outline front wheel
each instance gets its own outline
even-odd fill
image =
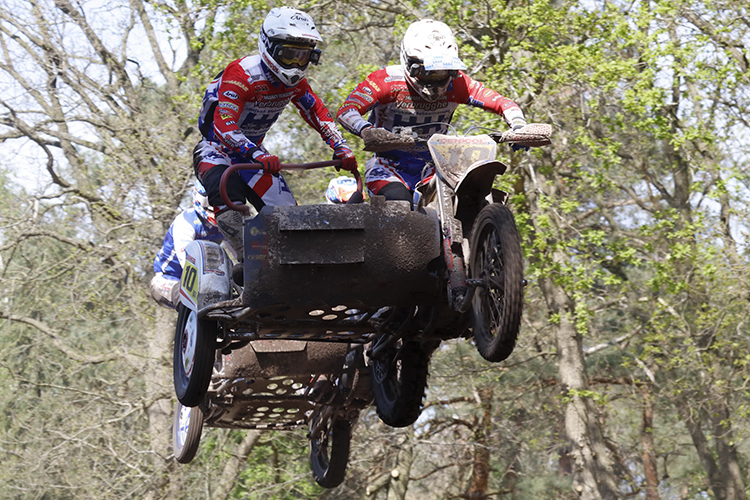
[[[371,360],[370,367],[373,396],[378,415],[385,424],[394,427],[406,427],[415,422],[420,415],[427,382],[429,355],[418,342],[408,342],[401,347],[400,352],[397,346],[392,347],[384,356]]]
[[[327,420],[316,435],[310,435],[310,463],[316,482],[324,488],[334,488],[343,482],[349,457],[351,439],[352,421],[335,419]],[[312,428],[318,422],[314,418]]]
[[[173,376],[176,395],[181,404],[188,407],[194,407],[201,403],[206,393],[212,375],[218,326],[215,321],[198,319],[197,313],[181,304],[178,305],[178,317],[175,334],[173,365]]]
[[[203,413],[199,407],[186,407],[177,401],[173,425],[173,448],[176,461],[183,464],[189,463],[195,456],[199,446],[203,424]]]
[[[512,213],[506,206],[499,204],[490,204],[482,209],[478,215],[471,233],[470,244],[471,252],[469,269],[470,279],[479,282],[472,300],[472,327],[477,348],[482,357],[491,362],[497,362],[506,359],[513,351],[520,327],[523,304],[523,261],[519,234]]]

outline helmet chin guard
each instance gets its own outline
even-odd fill
[[[400,58],[405,77],[410,86],[424,98],[433,102],[444,95],[451,80],[458,75],[458,71],[466,69],[465,65],[458,56],[458,48],[451,29],[444,23],[430,19],[424,19],[411,24],[404,35],[401,46]]]
[[[288,86],[296,86],[305,76],[309,63],[317,64],[320,57],[321,51],[314,46],[323,40],[317,30],[311,17],[302,11],[288,7],[279,7],[271,10],[263,22],[259,39],[259,51],[263,62],[273,74],[283,83]]]

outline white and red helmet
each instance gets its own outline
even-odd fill
[[[259,40],[259,49],[262,60],[272,73],[283,83],[288,86],[296,86],[305,76],[309,63],[318,64],[321,51],[315,47],[322,39],[315,26],[312,17],[299,10],[288,7],[278,7],[271,10],[266,17],[262,25]]]
[[[204,187],[199,181],[195,181],[193,189],[193,202],[194,208],[199,217],[205,222],[213,226],[217,226],[217,224],[214,209],[209,203],[206,191]]]
[[[444,95],[451,80],[458,75],[458,71],[466,69],[465,65],[458,56],[458,47],[454,36],[450,28],[444,23],[430,19],[424,19],[413,23],[408,27],[402,41],[400,54],[401,62],[407,82],[423,97],[428,100],[433,101]]]
[[[344,176],[340,176],[330,180],[330,181],[325,194],[327,204],[345,204],[357,190],[357,182],[355,178]]]

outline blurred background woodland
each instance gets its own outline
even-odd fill
[[[553,145],[520,154],[500,146],[499,159],[511,167],[499,187],[512,193],[511,207],[523,234],[527,281],[524,322],[515,353],[502,364],[484,363],[468,341],[446,342],[431,363],[425,412],[413,427],[393,430],[380,423],[373,409],[363,412],[356,428],[346,482],[332,491],[317,487],[308,468],[305,430],[272,434],[205,428],[198,457],[189,465],[175,464],[171,449],[173,398],[171,365],[174,312],[158,309],[147,293],[153,259],[171,219],[186,205],[193,178],[191,151],[198,139],[197,113],[206,83],[231,60],[257,51],[258,26],[274,3],[251,0],[4,0],[0,6],[0,228],[0,495],[4,499],[514,499],[746,499],[750,485],[750,295],[747,215],[750,208],[750,68],[750,19],[746,2],[735,0],[511,0],[445,1],[345,0],[286,3],[312,14],[325,41],[321,63],[307,74],[313,88],[333,113],[358,81],[374,69],[397,62],[401,36],[411,21],[430,16],[453,27],[468,74],[520,104],[529,121],[553,124]],[[290,106],[267,140],[268,148],[286,162],[329,160],[331,152]],[[321,203],[333,169],[288,176],[300,203]],[[453,123],[458,134],[508,128],[495,115],[459,108]],[[366,156],[358,138],[348,137],[363,167]]]

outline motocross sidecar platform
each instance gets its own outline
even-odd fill
[[[268,430],[292,430],[306,427],[310,448],[309,459],[314,478],[322,487],[333,488],[343,481],[347,466],[352,430],[358,419],[360,411],[371,404],[372,396],[369,372],[363,363],[363,345],[357,344],[260,339],[225,352],[217,351],[208,390],[198,407],[185,407],[178,400],[173,423],[173,448],[176,461],[189,464],[197,452],[203,427]]]
[[[253,429],[293,429],[308,424],[313,411],[321,405],[329,404],[335,406],[338,412],[353,413],[348,419],[354,419],[360,410],[369,405],[371,398],[367,371],[361,363],[361,352],[349,348],[347,344],[266,339],[252,342],[246,346],[217,357],[209,389],[202,405],[205,426]],[[317,386],[322,387],[316,394],[313,388]],[[340,383],[340,387],[334,387],[334,383]]]
[[[384,197],[374,196],[369,203],[355,204],[264,207],[256,217],[245,220],[244,287],[240,298],[210,305],[199,311],[199,317],[219,320],[231,329],[251,335],[246,339],[294,339],[357,342],[366,342],[374,330],[368,319],[379,309],[388,306],[406,306],[435,303],[440,296],[440,226],[435,212],[430,210],[411,211],[407,202],[385,201]]]

